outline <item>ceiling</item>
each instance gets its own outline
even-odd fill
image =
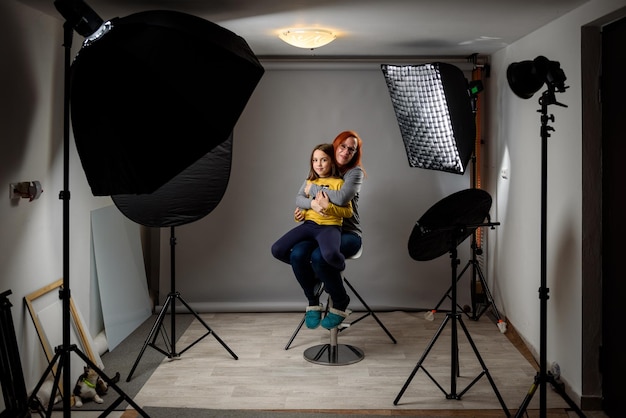
[[[149,10],[175,10],[199,16],[230,30],[244,38],[257,57],[318,57],[341,58],[374,57],[465,57],[475,54],[482,56],[489,55],[583,4],[588,0],[331,0],[91,0],[84,1],[104,20]],[[293,27],[324,27],[332,30],[338,37],[333,43],[315,50],[299,49],[288,45],[277,37],[279,30]],[[54,0],[17,0],[46,13],[63,19],[54,6]]]

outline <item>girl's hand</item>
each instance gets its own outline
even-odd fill
[[[304,219],[304,213],[302,212],[300,208],[296,208],[294,212],[294,219],[299,222],[303,221]]]

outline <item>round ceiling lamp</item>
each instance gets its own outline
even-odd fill
[[[332,32],[330,30],[318,28],[293,28],[284,30],[279,33],[279,38],[291,45],[299,48],[308,49],[315,49],[327,45],[336,39],[336,35]]]

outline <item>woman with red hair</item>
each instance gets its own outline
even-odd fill
[[[312,209],[321,214],[333,206],[345,206],[351,203],[353,213],[352,217],[343,219],[340,251],[348,259],[360,250],[362,243],[362,234],[358,209],[359,194],[365,175],[361,162],[363,141],[356,132],[348,130],[340,133],[334,140],[335,160],[343,177],[344,183],[339,190],[322,190],[314,184],[307,191],[309,199],[299,195],[296,200],[295,216],[297,220],[303,219],[301,209]],[[320,324],[327,329],[335,328],[350,314],[348,307],[350,300],[343,284],[341,271],[328,264],[321,255],[319,247],[315,241],[303,241],[294,246],[290,255],[290,263],[297,279],[308,301],[306,312],[306,326],[314,329]],[[315,293],[321,281],[333,302],[333,306],[322,321],[321,316],[324,309],[319,300],[319,295]]]

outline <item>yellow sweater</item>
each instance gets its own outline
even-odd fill
[[[304,214],[304,221],[309,220],[321,225],[336,225],[341,226],[344,218],[349,218],[353,215],[351,203],[349,202],[347,206],[339,206],[329,203],[329,207],[325,210],[326,216],[321,215],[312,209],[303,210]],[[343,178],[327,177],[325,178],[319,178],[313,181],[307,180],[307,183],[310,183],[327,188],[330,190],[339,190],[343,184]]]

